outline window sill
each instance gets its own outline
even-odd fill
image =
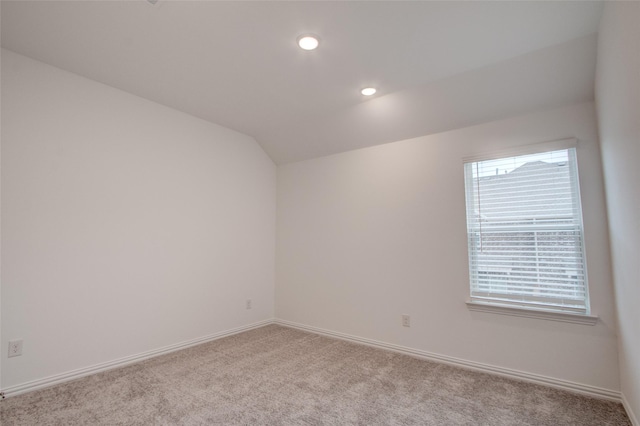
[[[517,307],[477,302],[471,301],[467,301],[466,303],[469,310],[472,311],[498,314],[547,320],[573,323],[594,326],[598,320],[597,316],[540,310],[536,310],[523,307]]]

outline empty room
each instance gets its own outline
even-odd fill
[[[640,1],[193,1],[165,0],[1,1],[0,148],[0,425],[640,425]]]

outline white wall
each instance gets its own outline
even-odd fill
[[[2,340],[1,344],[2,388],[143,352],[271,318],[273,314],[275,230],[275,166],[252,138],[2,49]],[[8,339],[24,338],[24,355],[7,359]],[[245,298],[253,299],[253,310],[245,310]]]
[[[276,257],[276,316],[281,319],[439,354],[534,373],[615,391],[619,389],[615,320],[611,282],[605,208],[594,104],[584,103],[438,134],[281,166],[278,170],[277,242]],[[589,326],[468,311],[465,302],[468,298],[468,267],[462,158],[472,153],[576,136],[579,140],[578,156],[583,205],[592,312],[601,317],[596,326]],[[400,314],[411,314],[411,328],[402,328]]]
[[[640,418],[640,193],[640,173],[638,165],[640,152],[640,2],[606,2],[600,29],[596,89],[600,135],[607,200],[615,289],[619,326],[619,353],[622,392],[627,402],[627,408],[634,413],[637,422]]]

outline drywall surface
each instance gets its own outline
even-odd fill
[[[2,49],[2,369],[3,388],[183,342],[273,317],[276,166],[250,137]],[[7,343],[13,339],[24,339],[23,356],[7,359]],[[254,302],[251,311],[244,308],[248,297]]]
[[[615,391],[619,390],[617,348],[604,197],[594,104],[589,102],[443,133],[286,165],[278,166],[277,246],[276,253],[276,317],[284,320],[458,358],[527,372]],[[601,317],[596,326],[582,325],[469,311],[465,304],[469,286],[463,167],[463,158],[484,152],[570,137],[579,138],[578,153],[592,313]],[[402,314],[411,315],[411,328],[401,327]]]
[[[632,410],[638,421],[640,414],[640,172],[638,165],[640,158],[640,51],[638,47],[640,40],[640,2],[606,2],[601,23],[597,71],[596,94],[603,165],[607,200],[613,272],[619,326],[619,341],[620,371],[622,392],[627,402],[627,408]]]

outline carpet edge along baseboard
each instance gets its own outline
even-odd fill
[[[490,374],[552,387],[601,399],[623,403],[621,392],[589,385],[518,370],[501,367],[434,353],[375,340],[333,331],[285,320],[275,319],[274,323],[280,325],[323,335],[395,352],[431,361],[443,363],[463,368]]]
[[[222,331],[201,337],[166,346],[141,353],[132,355],[82,368],[58,374],[8,387],[0,390],[0,394],[2,398],[14,396],[60,384],[105,371],[118,368],[148,359],[219,339],[268,325],[273,324],[275,320],[271,318],[235,328]]]

